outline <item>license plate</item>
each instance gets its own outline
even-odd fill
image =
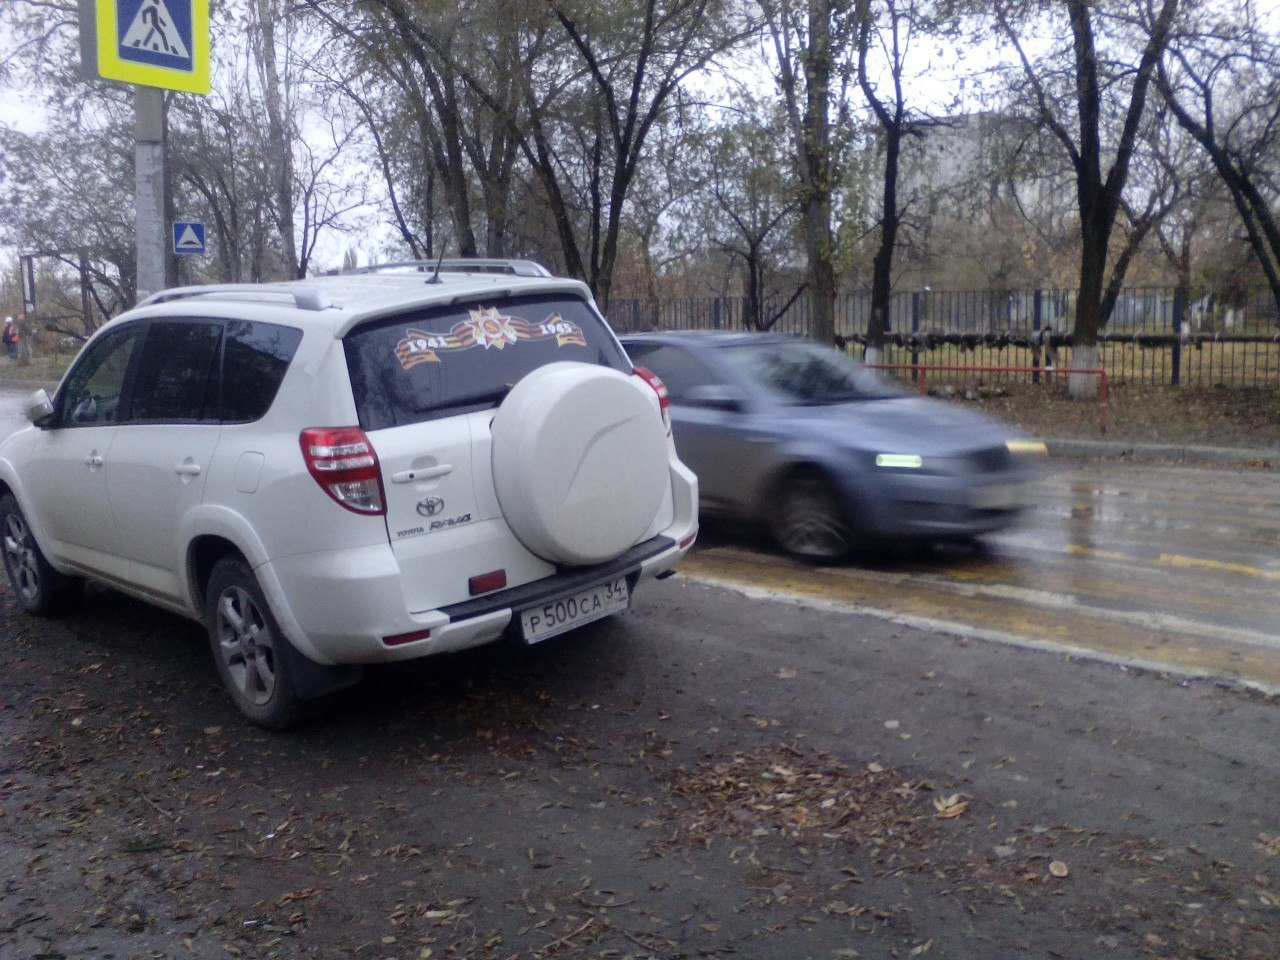
[[[1031,488],[1029,484],[1021,483],[988,485],[975,490],[971,496],[971,506],[980,509],[1015,509],[1027,506],[1031,503]]]
[[[625,577],[619,577],[606,583],[586,588],[521,612],[521,627],[524,640],[529,643],[535,643],[599,619],[626,608],[629,604],[629,588]]]

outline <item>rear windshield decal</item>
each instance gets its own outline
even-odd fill
[[[587,346],[582,329],[574,322],[564,320],[559,314],[553,314],[544,322],[534,323],[501,314],[496,307],[469,311],[470,318],[454,324],[447,333],[432,333],[410,328],[394,349],[403,369],[408,370],[422,362],[442,362],[438,353],[467,350],[479,345],[486,349],[495,348],[499,350],[522,341],[535,341],[555,338],[557,347],[569,345]]]

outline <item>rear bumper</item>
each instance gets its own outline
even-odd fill
[[[388,546],[290,558],[261,565],[257,572],[282,630],[298,650],[316,662],[327,665],[393,662],[469,648],[499,639],[512,624],[518,610],[574,594],[584,588],[624,575],[633,590],[639,582],[670,572],[691,545],[691,533],[683,545],[665,534],[643,542],[614,560],[590,567],[566,569],[535,582],[419,614],[406,611],[400,571]],[[388,647],[382,638],[430,630],[428,637]]]

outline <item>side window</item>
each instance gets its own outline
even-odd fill
[[[222,421],[232,423],[254,421],[264,416],[272,404],[302,337],[302,331],[292,327],[235,320],[227,323],[223,368]]]
[[[138,362],[138,372],[129,413],[129,420],[143,422],[197,422],[216,418],[216,374],[222,330],[222,323],[207,321],[159,321],[151,323]]]
[[[68,376],[59,396],[61,422],[67,426],[92,426],[118,422],[120,415],[120,403],[129,363],[142,329],[141,325],[135,324],[105,335],[91,346],[80,358]]]
[[[651,345],[632,342],[627,349],[634,362],[651,370],[666,384],[672,402],[679,402],[692,387],[718,383],[719,379],[698,360],[682,348],[665,345]]]

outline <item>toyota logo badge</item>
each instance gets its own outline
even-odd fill
[[[425,499],[419,502],[416,507],[417,511],[420,515],[429,517],[434,516],[442,512],[444,508],[444,502],[440,497],[433,496]]]

